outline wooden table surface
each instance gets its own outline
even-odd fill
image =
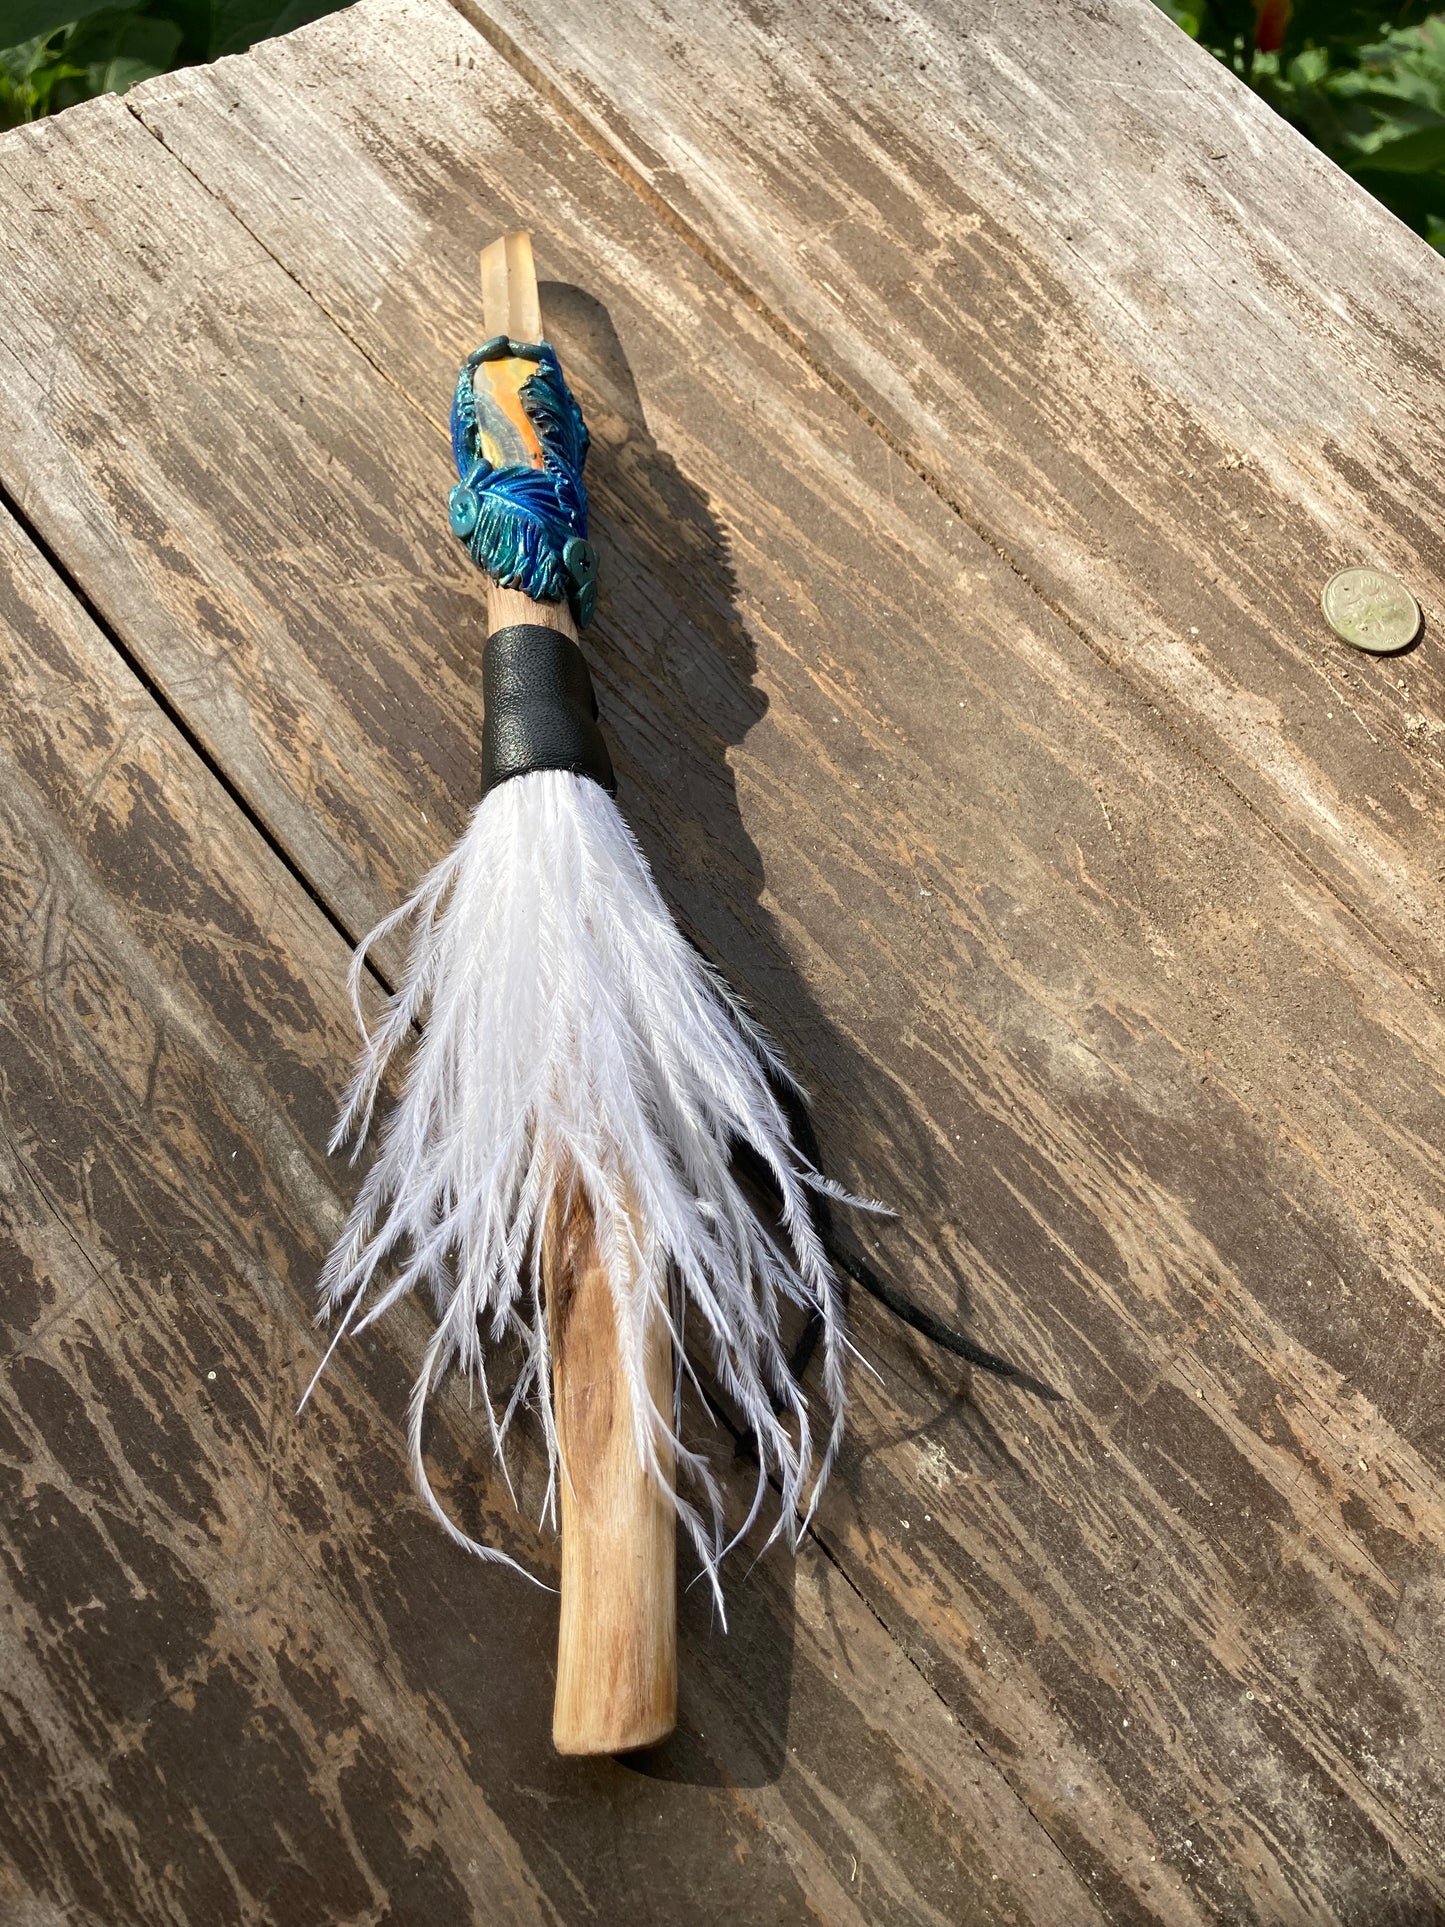
[[[367,0],[301,32],[0,138],[0,1151],[6,1365],[0,1414],[0,1918],[7,1923],[432,1924],[1248,1923],[1408,1927],[1445,1920],[1445,855],[1443,264],[1143,1],[599,0]],[[400,1428],[427,1321],[418,1307],[341,1353],[304,1417],[315,1274],[356,1178],[324,1145],[353,1052],[348,947],[453,840],[477,792],[482,582],[445,528],[445,419],[456,363],[478,337],[477,248],[512,225],[534,229],[546,315],[589,418],[603,597],[588,643],[629,815],[680,918],[770,1025],[813,1093],[829,1168],[899,1210],[846,1233],[893,1284],[1021,1366],[1024,1383],[973,1376],[855,1291],[851,1435],[802,1556],[735,1562],[725,1636],[701,1587],[684,1592],[680,1731],[634,1763],[559,1763],[548,1744],[556,1601],[446,1543],[409,1491]],[[439,1400],[431,1457],[447,1503],[545,1575],[556,1553],[507,1503],[463,1387]],[[1357,560],[1396,569],[1427,610],[1422,644],[1394,661],[1351,655],[1321,624],[1319,586]]]

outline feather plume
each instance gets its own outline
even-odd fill
[[[366,1139],[382,1074],[422,1022],[397,1105],[321,1283],[325,1313],[342,1313],[332,1348],[348,1328],[362,1329],[418,1284],[430,1288],[438,1320],[412,1399],[408,1440],[418,1490],[451,1537],[481,1557],[516,1563],[461,1533],[430,1489],[423,1457],[424,1410],[437,1377],[452,1364],[479,1383],[499,1459],[511,1421],[524,1402],[538,1409],[550,1467],[543,1514],[554,1518],[558,1464],[539,1256],[549,1212],[584,1194],[614,1306],[640,1458],[653,1471],[669,1443],[689,1489],[672,1494],[716,1591],[719,1560],[755,1519],[775,1478],[781,1499],[773,1534],[796,1542],[827,1477],[843,1431],[841,1298],[812,1218],[810,1191],[842,1196],[798,1151],[771,1084],[790,1081],[771,1043],[674,925],[635,839],[609,796],[590,779],[547,770],[502,783],[479,803],[459,844],[356,952],[351,985],[365,1044],[331,1147]],[[705,1457],[677,1437],[686,1336],[696,1344],[758,1443],[758,1482],[747,1519],[727,1542],[720,1489]],[[413,928],[406,975],[368,1035],[357,995],[369,946],[402,924]],[[780,1321],[788,1303],[820,1314],[822,1416],[816,1418],[789,1368]],[[678,1371],[671,1411],[658,1411],[645,1387],[642,1338],[652,1314],[668,1319]],[[738,1146],[760,1159],[782,1200],[776,1229],[758,1218],[730,1168]],[[499,1418],[487,1385],[486,1350],[511,1335],[520,1342],[521,1367]]]

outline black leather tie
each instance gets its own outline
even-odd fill
[[[615,795],[616,782],[606,742],[598,725],[598,708],[587,664],[577,644],[553,629],[533,624],[516,624],[493,632],[486,642],[483,661],[483,723],[482,794],[513,777],[539,770],[563,770],[587,777]]]

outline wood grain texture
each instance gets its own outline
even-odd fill
[[[691,1659],[680,1732],[644,1772],[553,1759],[547,1729],[556,1606],[547,1595],[454,1553],[407,1492],[397,1432],[424,1320],[339,1354],[303,1419],[291,1416],[317,1356],[308,1321],[316,1270],[343,1206],[321,1151],[350,1044],[343,944],[10,525],[0,518],[3,1072],[0,1183],[6,1366],[0,1384],[0,1782],[3,1917],[121,1922],[538,1922],[623,1916],[646,1890],[664,1917],[685,1919],[703,1865],[711,1903],[749,1921],[1016,1919],[1036,1888],[1048,1892],[1050,1922],[1098,1917],[1061,1859],[821,1552],[759,1574],[723,1640],[698,1595],[683,1606]],[[431,1450],[442,1490],[466,1523],[552,1575],[551,1559],[495,1481],[478,1486],[486,1427],[456,1395],[439,1400]],[[850,1871],[865,1814],[884,1824],[858,1874]],[[524,1501],[541,1496],[536,1453],[519,1466]]]
[[[779,1673],[789,1574],[768,1563],[732,1597],[754,1620],[704,1652],[691,1724],[736,1791],[708,1813],[750,1828],[742,1861],[725,1861],[719,1830],[678,1841],[684,1791],[628,1808],[628,1870],[653,1869],[697,1919],[699,1868],[728,1917],[1400,1923],[1442,1918],[1442,1608],[1440,1010],[1393,904],[1434,904],[1431,766],[1411,731],[1374,728],[1370,821],[1331,869],[1311,797],[1346,791],[1336,738],[1309,724],[1309,784],[1275,780],[1307,735],[1274,695],[1320,684],[1299,623],[1238,658],[1232,760],[1202,733],[1189,682],[1218,640],[1150,630],[1179,685],[1140,681],[1037,563],[1002,557],[851,400],[853,368],[820,338],[793,353],[761,295],[763,246],[720,273],[638,186],[634,135],[597,46],[586,140],[460,17],[421,0],[370,0],[329,23],[0,142],[13,189],[0,213],[12,330],[0,475],[336,915],[383,907],[446,844],[471,799],[479,597],[439,531],[447,477],[440,416],[467,336],[477,239],[524,221],[536,228],[549,317],[590,420],[603,602],[589,645],[629,811],[681,916],[778,1033],[815,1095],[837,1174],[897,1204],[898,1224],[865,1237],[898,1284],[969,1323],[1059,1396],[967,1381],[861,1302],[852,1438],[795,1587],[796,1648]],[[1002,448],[1074,543],[1091,461],[1119,481],[1113,414],[1145,387],[1078,317],[1090,277],[1077,267],[1046,282],[1020,240],[1030,200],[993,188],[998,224],[969,256],[978,289],[999,289],[990,353],[1078,338],[1056,420],[1037,358],[995,388],[965,359],[986,504],[1009,507]],[[511,1788],[522,1696],[477,1713],[478,1663],[442,1688],[393,1649],[393,1671],[482,1751],[473,1770],[525,1870],[564,1920],[627,1883],[594,1871],[619,1829],[595,1782],[544,1780],[547,1824],[521,1832]],[[432,1568],[384,1562],[390,1627],[419,1631],[434,1569],[455,1626],[459,1595],[529,1610],[437,1551],[402,1498],[382,1520],[363,1485],[328,1530],[329,1560],[379,1561],[390,1533]],[[88,412],[65,276],[21,271],[44,218],[108,298],[84,326],[134,397],[141,432]],[[198,449],[232,454],[200,344],[220,332],[245,397],[245,456],[265,503],[192,487]],[[726,100],[749,153],[783,145],[798,101],[732,64]],[[1207,561],[1232,635],[1242,527],[1187,498],[1192,577]],[[1165,570],[1107,547],[1114,511],[1088,527],[1105,578],[1150,601]],[[186,610],[231,584],[245,646],[211,652]],[[325,743],[267,704],[258,664],[324,705]],[[292,371],[340,385],[345,421],[289,401]],[[1293,146],[1264,154],[1265,197],[1315,181]],[[1078,173],[1085,199],[1140,193],[1108,153]],[[839,62],[842,12],[787,34]],[[1243,316],[1275,285],[1236,241]],[[943,114],[890,122],[902,161]],[[185,249],[163,252],[154,207],[184,215]],[[651,54],[665,76],[689,34],[673,20]],[[854,133],[863,110],[837,83],[819,96]],[[1284,569],[1302,599],[1319,522]],[[528,1652],[514,1622],[487,1628],[494,1653]],[[598,155],[614,117],[634,173]],[[725,48],[743,15],[703,8]],[[873,299],[864,259],[845,300]],[[682,110],[653,103],[659,143]],[[296,615],[296,582],[327,608]]]

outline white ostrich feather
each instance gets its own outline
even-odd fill
[[[325,1313],[343,1312],[333,1346],[351,1325],[360,1330],[418,1284],[430,1285],[439,1319],[410,1403],[409,1452],[419,1492],[451,1536],[483,1559],[514,1560],[467,1537],[446,1514],[428,1483],[423,1454],[424,1407],[436,1379],[452,1362],[479,1384],[499,1460],[510,1421],[524,1401],[538,1408],[550,1464],[543,1514],[554,1518],[558,1457],[540,1269],[541,1230],[579,1185],[590,1208],[613,1301],[641,1459],[654,1471],[668,1442],[698,1501],[674,1495],[714,1586],[726,1539],[720,1490],[705,1458],[678,1439],[684,1326],[757,1439],[758,1488],[734,1542],[758,1514],[771,1475],[782,1495],[774,1532],[795,1541],[819,1496],[841,1439],[844,1402],[840,1295],[809,1211],[809,1189],[835,1191],[798,1152],[768,1076],[787,1078],[772,1046],[674,925],[636,842],[611,799],[593,780],[563,772],[535,772],[501,784],[479,804],[460,843],[357,951],[350,981],[365,1044],[331,1147],[365,1138],[383,1071],[423,1019],[400,1099],[321,1283]],[[370,1034],[357,997],[368,948],[402,922],[414,926],[407,972]],[[821,1314],[821,1420],[791,1375],[780,1331],[787,1302]],[[658,1411],[646,1389],[643,1334],[652,1315],[668,1319],[679,1366],[672,1411]],[[729,1168],[739,1144],[763,1160],[781,1196],[780,1235],[758,1219]],[[485,1351],[510,1335],[520,1342],[521,1366],[500,1419],[488,1389]]]

